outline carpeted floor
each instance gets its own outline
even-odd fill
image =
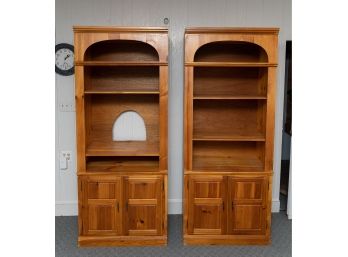
[[[291,256],[292,232],[292,222],[288,220],[285,212],[272,214],[272,243],[268,246],[184,246],[182,242],[182,215],[169,215],[168,241],[168,246],[164,247],[117,247],[77,248],[77,216],[65,217],[55,217],[56,227],[56,257],[112,257],[144,257],[148,256],[155,257],[174,257],[178,256],[183,257],[218,257],[223,256],[246,257],[254,257],[258,256],[271,257],[286,257]]]

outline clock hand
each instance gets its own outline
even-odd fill
[[[70,57],[70,54],[69,54],[63,59],[65,60]]]

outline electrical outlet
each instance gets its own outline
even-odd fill
[[[75,111],[75,107],[74,103],[70,102],[61,102],[59,105],[59,110],[62,112],[73,112]]]
[[[71,151],[61,151],[60,154],[59,159],[60,169],[63,170],[68,170],[71,165]]]

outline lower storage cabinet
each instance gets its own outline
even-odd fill
[[[206,175],[208,176],[196,175],[185,175],[185,181],[186,185],[185,192],[186,201],[185,205],[184,226],[185,233],[184,237],[185,243],[199,243],[199,239],[215,238],[216,240],[221,239],[221,243],[238,242],[238,238],[246,237],[250,236],[254,244],[258,240],[262,243],[269,240],[268,212],[270,212],[270,204],[267,202],[269,190],[269,176],[263,176]],[[244,239],[244,243],[249,242]]]
[[[165,189],[165,175],[148,175],[144,176],[140,175],[121,176],[113,175],[88,175],[79,177],[79,198],[81,199],[79,209],[80,215],[79,224],[80,228],[79,243],[85,243],[92,246],[91,241],[94,241],[96,245],[105,243],[105,240],[113,240],[115,245],[122,244],[129,238],[128,244],[140,245],[146,241],[154,240],[154,244],[166,243],[166,206],[164,198],[166,194]],[[151,244],[151,242],[146,243]]]

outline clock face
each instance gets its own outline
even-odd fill
[[[68,44],[59,44],[56,46],[55,59],[55,68],[57,73],[65,76],[72,75],[74,72],[74,55],[73,46]]]

